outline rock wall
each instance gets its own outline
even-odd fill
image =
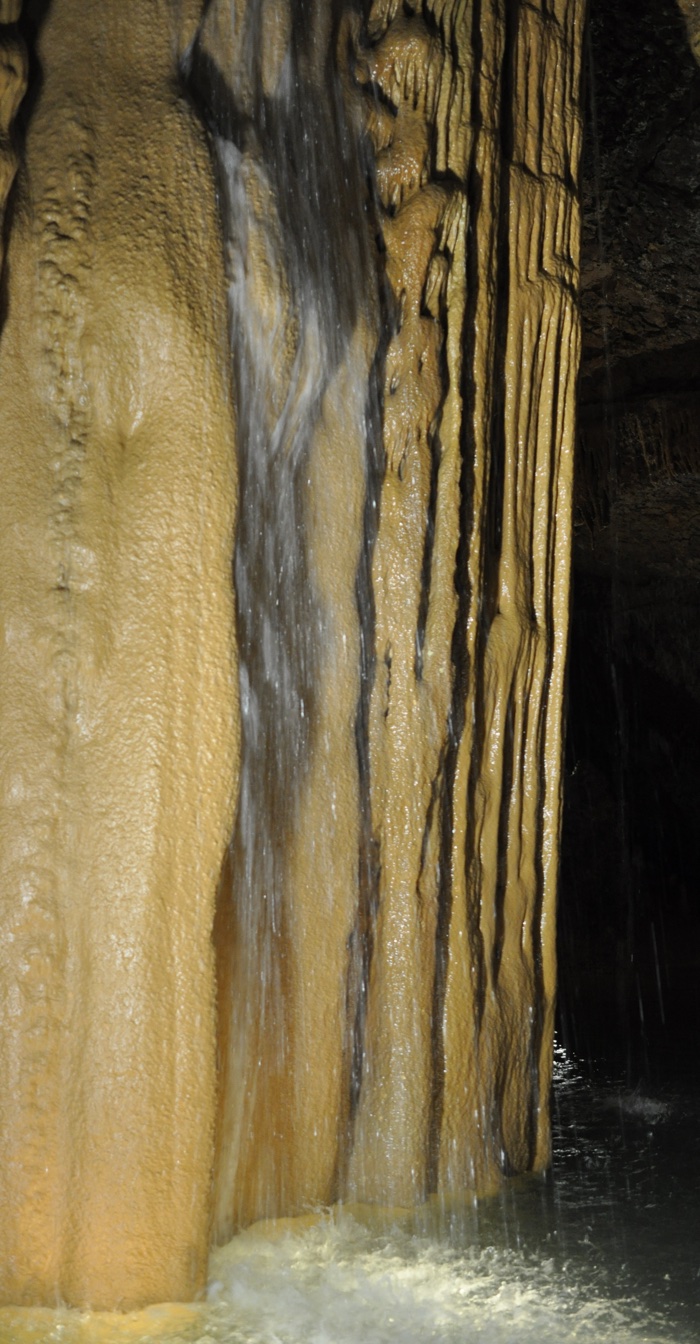
[[[700,278],[700,236],[696,227],[700,178],[700,69],[691,49],[695,0],[589,0],[586,121],[582,167],[581,303],[583,346],[579,385],[574,518],[572,619],[559,935],[561,1020],[577,1053],[618,1061],[631,1078],[647,1071],[658,1041],[692,1039],[698,927],[691,898],[700,854],[695,821],[700,799],[694,763],[700,738],[700,634],[695,614],[700,603]]]
[[[678,4],[686,24],[690,45],[696,60],[700,61],[700,6],[697,0],[678,0]]]
[[[27,77],[27,64],[25,47],[16,27],[21,8],[21,0],[5,0],[0,7],[0,238],[3,234],[5,208],[17,167],[17,156],[12,137],[13,123],[18,108],[26,89]],[[2,261],[2,250],[0,250],[0,265]]]

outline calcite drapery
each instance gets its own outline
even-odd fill
[[[359,655],[354,754],[345,706],[340,715],[346,734],[325,758],[335,659],[319,660],[309,730],[311,768],[300,780],[303,803],[290,833],[284,877],[259,892],[249,909],[273,904],[280,914],[265,965],[282,967],[286,988],[271,975],[265,999],[277,1026],[257,1035],[247,1065],[241,1062],[240,1031],[228,1030],[222,1105],[225,1135],[217,1182],[218,1230],[225,1236],[238,1221],[344,1197],[409,1203],[430,1193],[492,1188],[501,1173],[546,1165],[555,977],[555,898],[560,799],[561,716],[567,628],[574,396],[579,350],[577,306],[582,0],[545,4],[386,1],[372,5],[366,24],[339,21],[335,41],[349,126],[359,117],[368,130],[376,189],[367,210],[382,260],[376,297],[373,269],[360,278],[358,306],[371,326],[378,305],[382,318],[366,419],[364,543],[357,560],[346,516],[358,514],[356,473],[345,497],[334,484],[358,457],[340,430],[329,437],[318,414],[313,491],[300,512],[311,521],[305,549],[308,582],[345,613],[348,657]],[[233,126],[255,124],[263,145],[271,108],[248,75],[232,79]],[[239,1096],[261,1090],[276,1100],[271,1130],[231,1119]],[[334,571],[312,542],[320,501],[343,563]],[[248,900],[241,863],[232,896],[239,946],[259,947],[240,912]],[[264,51],[280,52],[291,30],[276,6]],[[225,975],[224,1022],[240,1023],[235,979]],[[342,835],[343,881],[334,843],[317,865],[318,836]],[[302,43],[294,76],[279,58],[291,88],[310,77]],[[332,1117],[305,1103],[305,1094],[322,1095],[338,1104]],[[281,118],[292,113],[284,98],[258,73]],[[352,612],[346,576],[357,563],[357,609]]]

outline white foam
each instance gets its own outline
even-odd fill
[[[558,1268],[554,1260],[496,1248],[456,1251],[435,1240],[413,1236],[397,1226],[381,1233],[370,1229],[345,1213],[306,1226],[300,1219],[266,1230],[250,1229],[213,1254],[207,1302],[192,1306],[168,1304],[121,1316],[77,1311],[9,1308],[0,1311],[0,1344],[331,1344],[679,1344],[678,1333],[669,1334],[631,1301],[613,1300],[603,1292],[604,1274],[600,1271],[598,1288],[579,1278],[569,1264]]]
[[[347,1215],[326,1220],[301,1232],[272,1239],[255,1232],[243,1234],[214,1255],[209,1296],[208,1336],[219,1344],[382,1344],[536,1344],[667,1344],[657,1324],[645,1319],[633,1303],[609,1300],[577,1282],[572,1270],[556,1268],[554,1262],[494,1248],[457,1252],[435,1242],[410,1236],[397,1228],[380,1237]]]

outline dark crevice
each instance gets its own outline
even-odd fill
[[[417,682],[423,681],[423,655],[430,600],[438,489],[438,482],[441,452],[437,436],[430,432],[428,437],[431,459],[429,494],[426,516],[423,555],[421,570],[421,585],[416,630],[416,647],[414,665],[414,674]]]
[[[551,600],[554,584],[554,556],[548,552],[545,590],[548,596],[543,629],[538,633],[544,640],[545,664],[537,730],[538,798],[534,852],[535,884],[532,919],[533,1002],[530,1034],[529,1065],[531,1085],[526,1136],[529,1166],[533,1166],[536,1153],[539,1110],[540,1106],[539,1068],[545,1025],[545,995],[542,932],[544,889],[545,884],[543,863],[546,790],[546,737],[555,646],[554,617]],[[560,382],[554,379],[552,387],[551,431],[550,441],[556,453]],[[555,527],[558,473],[549,472],[549,517],[551,530]],[[566,695],[558,712],[563,718]]]
[[[512,683],[509,692],[502,746],[502,761],[497,839],[496,876],[494,895],[494,938],[491,953],[491,972],[493,987],[497,987],[506,931],[507,868],[510,810],[515,760],[514,725],[514,687]]]
[[[439,319],[443,331],[439,355],[439,368],[440,386],[445,390],[433,423],[428,432],[428,444],[430,451],[430,478],[421,575],[421,584],[416,632],[416,650],[414,673],[417,681],[421,681],[423,673],[423,654],[430,601],[438,492],[439,473],[442,455],[442,447],[440,439],[440,427],[445,399],[449,388],[449,374],[446,343],[447,317],[446,304],[443,297]],[[463,186],[453,174],[443,175],[445,179],[449,178],[452,189],[462,192]],[[453,257],[449,255],[449,264],[453,266]],[[439,175],[433,174],[433,180],[439,180]]]
[[[440,752],[435,776],[431,784],[430,795],[422,838],[418,872],[416,886],[419,906],[423,905],[422,889],[430,838],[434,828],[435,809],[442,790],[442,782],[444,766],[445,750],[444,745]]]
[[[380,864],[379,842],[373,831],[369,731],[371,697],[376,675],[375,605],[372,581],[372,563],[379,522],[381,488],[385,469],[382,430],[381,396],[388,339],[385,335],[377,351],[371,376],[367,413],[367,474],[363,524],[363,537],[356,583],[356,592],[360,634],[360,687],[355,727],[358,774],[359,810],[358,903],[356,921],[348,943],[348,975],[346,996],[349,1039],[346,1049],[346,1065],[349,1112],[346,1163],[352,1147],[353,1127],[359,1103],[363,1076],[366,1016],[379,894]]]
[[[373,828],[371,788],[370,731],[371,699],[377,673],[376,612],[372,575],[373,560],[380,519],[381,496],[386,467],[383,433],[383,397],[387,352],[395,327],[395,302],[385,272],[385,250],[381,225],[381,208],[376,189],[371,147],[367,138],[363,163],[366,187],[366,235],[375,239],[373,274],[376,278],[379,340],[369,379],[365,417],[366,431],[366,477],[361,544],[355,586],[360,642],[359,692],[355,722],[358,781],[358,903],[355,923],[348,940],[348,964],[346,990],[346,1040],[344,1050],[344,1087],[348,1108],[347,1131],[341,1136],[337,1175],[338,1190],[344,1185],[354,1139],[354,1124],[361,1096],[365,1056],[365,1029],[380,884],[380,844]]]
[[[478,851],[478,825],[477,786],[482,774],[484,753],[487,748],[484,673],[488,640],[493,622],[498,612],[498,589],[504,495],[505,458],[506,450],[504,413],[505,409],[506,349],[510,295],[509,228],[510,204],[510,159],[513,142],[513,66],[517,33],[517,8],[509,4],[506,8],[506,22],[501,84],[499,141],[501,156],[499,187],[495,310],[494,314],[495,334],[493,368],[493,398],[491,410],[482,541],[482,587],[475,652],[474,727],[468,791],[468,816],[473,819],[465,843],[465,859],[468,887],[471,891],[470,920],[474,946],[478,947],[482,980],[478,1003],[477,1030],[480,1026],[485,996],[485,964],[483,942],[479,921],[482,883],[481,863]]]

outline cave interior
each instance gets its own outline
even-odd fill
[[[580,1057],[624,1068],[632,1085],[654,1074],[671,1055],[689,1057],[700,1023],[697,983],[699,934],[700,802],[700,395],[700,71],[691,51],[693,6],[687,26],[674,0],[591,0],[586,48],[586,129],[582,177],[583,221],[581,269],[583,349],[579,386],[571,623],[559,917],[559,1033]]]

